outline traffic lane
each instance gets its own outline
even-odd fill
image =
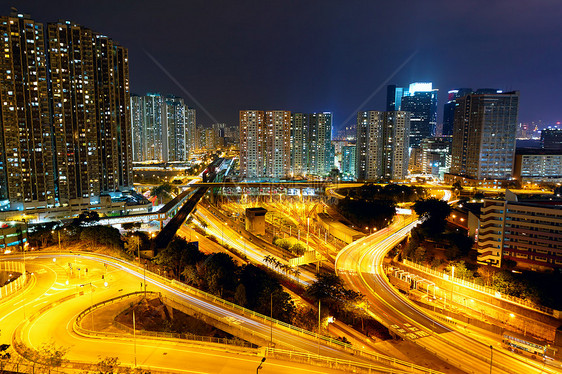
[[[231,354],[223,351],[223,347],[206,348],[201,346],[196,347],[180,342],[137,338],[136,342],[131,334],[123,334],[123,339],[101,338],[89,338],[77,335],[72,333],[72,320],[79,312],[89,304],[88,295],[83,295],[78,302],[66,302],[48,311],[29,327],[29,331],[24,335],[29,337],[28,344],[36,347],[41,345],[47,336],[59,345],[70,348],[65,358],[73,361],[88,362],[94,363],[106,357],[118,357],[121,362],[132,364],[136,361],[138,365],[163,370],[175,370],[183,372],[195,373],[246,372],[255,368],[262,358],[249,355]],[[286,373],[290,368],[291,372],[318,373],[327,371],[298,364],[289,364],[276,360],[268,359],[269,369],[261,372]],[[189,370],[185,370],[186,360],[189,360]],[[330,373],[336,373],[331,369]]]
[[[454,330],[450,329],[426,315],[423,311],[419,311],[415,308],[387,283],[386,279],[380,267],[376,267],[376,273],[367,275],[363,279],[371,290],[371,293],[375,293],[382,300],[388,302],[397,313],[397,317],[406,316],[410,318],[410,322],[414,322],[428,329],[441,334]],[[450,345],[456,344],[460,347],[471,346],[473,347],[471,354],[481,358],[486,358],[489,352],[489,347],[474,339],[458,332],[451,332],[454,336],[454,340],[449,340]],[[381,258],[383,251],[372,250],[368,254],[367,261],[374,263],[381,263]],[[505,357],[504,359],[514,361],[509,364],[518,367],[518,370],[532,370],[536,369],[519,360]],[[392,313],[392,309],[386,311]]]
[[[33,314],[37,308],[36,306],[49,290],[56,279],[56,273],[45,271],[37,274],[38,270],[43,269],[42,265],[28,265],[29,272],[34,274],[29,276],[32,276],[30,288],[25,289],[5,302],[0,303],[0,344],[11,344],[11,338],[17,327],[25,318]]]
[[[189,294],[179,291],[172,287],[164,284],[156,279],[152,279],[148,273],[146,278],[147,284],[151,286],[150,290],[160,292],[166,296],[174,298],[179,298],[188,304],[194,305],[212,314],[219,320],[226,317],[233,318],[244,327],[259,333],[264,338],[269,338],[271,333],[271,327],[268,322],[263,323],[229,310],[217,304],[212,303]],[[274,324],[273,328],[274,336],[274,340],[280,341],[284,344],[302,350],[314,353],[318,353],[318,340],[312,338],[308,335],[301,336],[294,333],[288,332],[283,327],[279,327]],[[135,271],[117,263],[112,263],[106,260],[101,260],[96,257],[90,257],[86,255],[79,256],[84,260],[107,262],[117,269],[121,270],[120,274],[129,276],[133,279],[131,289],[134,290],[138,280],[143,279],[143,273]],[[354,356],[337,349],[320,344],[320,350],[321,354],[347,359],[353,358]],[[123,284],[121,280],[118,284]]]
[[[398,313],[398,315],[405,316],[418,324],[425,329],[440,334],[452,331],[451,329],[443,325],[441,321],[432,319],[424,313],[411,306],[411,305],[403,300],[401,295],[396,293],[381,275],[368,274],[365,278],[368,286],[372,290],[376,290],[376,295],[379,300],[383,301],[387,307],[387,313]]]

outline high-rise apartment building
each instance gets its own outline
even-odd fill
[[[163,120],[162,113],[164,101],[160,94],[149,93],[143,96],[131,95],[131,119],[133,139],[133,147],[134,161],[138,162],[155,160],[160,161],[164,160],[163,148],[164,146],[163,127]]]
[[[42,208],[60,205],[86,204],[99,200],[100,193],[116,191],[133,185],[128,64],[127,50],[108,38],[71,22],[48,23],[46,29],[23,14],[14,14],[9,17],[0,17],[0,25],[4,41],[4,53],[0,56],[2,86],[0,92],[2,107],[1,119],[0,192],[10,203],[12,209]]]
[[[392,112],[386,112],[384,117],[383,140],[383,174],[384,178],[392,180],[402,180],[406,177],[408,169],[410,132],[411,127],[410,120],[410,113],[405,111],[394,111]]]
[[[185,110],[185,118],[186,140],[186,158],[197,149],[197,144],[196,137],[197,139],[196,122],[196,109],[187,107],[186,105]]]
[[[104,192],[109,192],[132,186],[132,152],[127,50],[108,38],[79,25],[68,22],[48,23],[48,50],[52,109],[56,158],[56,176],[59,202],[64,205],[77,199],[92,199]]]
[[[434,137],[423,139],[420,145],[421,159],[422,157],[421,166],[421,170],[423,174],[432,175],[436,177],[443,178],[444,174],[450,172],[452,137]]]
[[[443,117],[443,121],[442,134],[440,135],[447,136],[452,136],[453,132],[454,116],[456,104],[457,99],[469,94],[473,92],[471,88],[461,88],[448,91],[448,98],[447,103],[444,104]]]
[[[181,161],[185,161],[188,155],[186,121],[185,111],[186,107],[182,98],[174,96],[167,96],[164,100],[162,113],[164,134],[164,161],[170,162]]]
[[[351,180],[356,178],[356,145],[346,145],[342,146],[342,150],[341,155],[342,155],[341,168],[341,172],[344,180]]]
[[[322,113],[316,113],[308,114],[308,158],[307,174],[320,177],[324,177],[328,175],[333,167],[333,154],[331,141],[332,123],[332,112],[324,112]]]
[[[308,143],[309,115],[302,113],[292,113],[291,118],[290,143],[291,153],[291,171],[294,176],[303,176],[307,174],[308,168],[308,149],[309,145]]]
[[[56,174],[59,202],[63,205],[80,198],[89,199],[100,195],[100,170],[96,109],[96,88],[94,84],[94,33],[90,30],[70,22],[47,24],[49,62],[51,83],[53,124],[56,155]]]
[[[143,161],[146,153],[146,144],[144,140],[146,136],[144,127],[143,116],[143,101],[141,96],[133,94],[131,94],[131,118],[132,140],[132,146],[133,162],[139,162]]]
[[[265,156],[266,176],[277,179],[285,177],[289,175],[291,150],[290,143],[291,115],[291,111],[267,111],[265,114],[265,129],[266,133],[265,138],[266,145],[265,150]]]
[[[513,175],[513,166],[515,150],[515,140],[519,98],[519,92],[497,93],[477,93],[464,96],[457,100],[458,105],[455,111],[455,118],[452,149],[451,174],[478,180],[509,180]]]
[[[358,112],[357,123],[356,164],[357,180],[376,180],[380,179],[403,180],[407,174],[409,155],[409,147],[410,113],[402,111],[381,112],[377,111]]]
[[[133,152],[135,161],[184,161],[188,159],[189,153],[194,151],[197,147],[196,140],[196,111],[186,106],[182,98],[171,95],[164,97],[157,93],[149,93],[144,96],[131,95],[131,126],[133,130]]]
[[[130,98],[129,87],[128,54],[127,50],[107,37],[94,32],[92,54],[83,58],[93,58],[94,71],[93,82],[95,89],[94,99],[96,103],[95,109],[96,113],[98,145],[98,155],[100,162],[100,191],[105,192],[110,192],[132,187],[133,182],[131,129],[130,124]]]
[[[361,181],[366,180],[376,180],[382,178],[383,174],[383,140],[384,118],[384,112],[378,111],[364,111],[358,113],[356,131],[356,167],[355,167],[357,179]]]
[[[265,160],[264,156],[265,144],[265,140],[264,111],[255,110],[240,111],[240,177],[244,179],[255,179],[262,178],[265,173]]]
[[[54,206],[56,201],[55,186],[55,172],[52,141],[53,131],[49,108],[48,81],[48,69],[44,42],[45,37],[43,25],[32,20],[27,16],[14,14],[8,17],[0,17],[0,32],[3,50],[0,54],[0,125],[0,200],[9,200],[11,210]]]
[[[332,169],[334,164],[334,154],[331,142],[332,116],[331,112],[305,114],[286,111],[240,111],[240,176],[245,179],[268,178],[281,178],[287,176],[309,176],[326,177]]]
[[[398,87],[391,85],[387,87],[387,111],[405,111],[410,112],[410,134],[409,147],[418,147],[422,139],[434,136],[435,134],[437,119],[437,94],[438,90],[433,88],[432,83],[428,82],[411,83],[407,88]]]
[[[198,146],[200,150],[214,151],[221,147],[223,138],[219,137],[217,131],[212,126],[211,128],[205,127],[201,127],[197,129],[198,137]]]

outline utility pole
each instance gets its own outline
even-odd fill
[[[321,322],[321,300],[319,300],[318,313],[318,356],[320,353],[320,340]]]
[[[307,243],[306,241],[307,247],[307,252],[309,249],[309,235],[310,227],[309,220],[310,222],[310,217],[307,217]]]
[[[270,340],[270,345],[272,349],[273,347],[272,337],[273,335],[273,326],[272,309],[272,297],[273,293],[271,293],[270,296],[270,329],[271,333]]]
[[[91,294],[90,292],[91,298],[91,311],[90,309],[91,318],[92,330],[94,330],[94,323],[93,306],[93,286],[92,282],[90,282],[91,290]]]
[[[492,374],[492,369],[493,363],[492,365],[493,359],[493,347],[494,346],[490,345],[491,354],[490,363],[490,374]]]
[[[137,361],[136,348],[136,329],[135,312],[133,308],[133,325],[134,343],[134,366],[136,369],[137,365]]]

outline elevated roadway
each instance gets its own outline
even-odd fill
[[[170,281],[151,273],[144,274],[142,269],[115,258],[87,253],[62,254],[56,253],[39,253],[28,258],[28,267],[33,271],[36,282],[30,291],[9,305],[0,303],[0,320],[3,337],[12,337],[15,341],[36,349],[49,342],[68,348],[67,359],[76,362],[97,362],[100,358],[118,356],[120,361],[129,364],[136,362],[139,366],[169,372],[208,373],[231,372],[246,372],[255,368],[260,359],[255,355],[235,355],[228,353],[229,349],[215,347],[213,351],[191,347],[180,342],[152,339],[132,339],[129,334],[120,339],[98,338],[76,334],[72,328],[74,319],[81,311],[94,304],[127,292],[139,291],[139,285],[148,284],[149,290],[158,292],[178,302],[193,306],[218,319],[224,320],[267,341],[300,352],[371,364],[373,369],[378,366],[382,372],[429,372],[423,368],[386,357],[370,355],[357,355],[358,351],[346,348],[340,343],[333,343],[309,333],[305,334],[282,324],[242,312],[240,307],[234,308],[216,298],[189,291],[189,287],[177,287]],[[332,372],[327,370],[273,360],[273,366],[266,372]],[[70,277],[68,263],[74,263],[74,277]],[[190,357],[190,368],[185,367],[186,355]],[[380,361],[384,359],[387,366],[383,370]],[[91,323],[95,325],[95,311]]]
[[[466,372],[486,373],[491,370],[495,373],[555,373],[554,368],[545,367],[536,361],[529,360],[503,350],[499,343],[485,339],[473,338],[449,328],[437,318],[427,314],[404,297],[389,284],[383,269],[383,261],[388,251],[402,241],[419,222],[415,217],[398,219],[390,226],[372,235],[350,244],[341,251],[336,259],[337,272],[351,288],[364,294],[369,304],[368,313],[388,327],[392,333],[417,344],[433,354]]]

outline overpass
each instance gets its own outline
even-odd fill
[[[153,245],[154,245],[153,249],[157,251],[166,248],[175,235],[177,231],[185,221],[189,215],[193,210],[199,201],[211,187],[205,186],[199,186],[194,189],[192,194],[189,194],[189,199],[179,208],[179,202],[173,200],[161,209],[177,211],[166,225],[162,229],[155,238]],[[225,159],[219,158],[211,163],[203,174],[205,179],[207,174],[212,182],[216,177],[221,178],[220,173],[214,170],[220,170],[223,165],[228,165],[228,161],[225,162]]]

